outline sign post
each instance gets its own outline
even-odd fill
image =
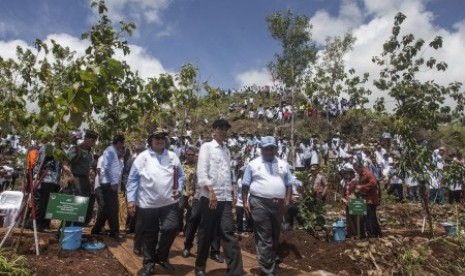
[[[59,253],[60,255],[62,246],[64,234],[64,228],[66,224],[66,221],[75,222],[79,222],[84,223],[85,221],[89,201],[88,197],[77,196],[64,194],[51,193],[49,199],[45,216],[46,219],[56,219],[61,220],[60,241],[60,246]]]
[[[354,215],[356,216],[356,220],[357,226],[356,224],[357,230],[357,236],[359,240],[360,238],[360,218],[363,214],[363,216],[367,214],[367,207],[366,202],[364,199],[358,198],[350,200],[349,205],[349,213],[350,215]]]

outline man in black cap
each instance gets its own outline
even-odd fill
[[[95,145],[98,135],[95,131],[87,130],[84,137],[84,141],[78,145],[71,147],[67,154],[70,166],[70,169],[74,177],[74,189],[73,194],[86,197],[90,197],[92,188],[91,188],[89,176],[91,167],[93,160],[93,155],[91,151],[92,147]],[[89,205],[88,207],[84,225],[89,223],[92,215],[92,208],[94,207]]]
[[[160,265],[164,270],[171,272],[176,269],[169,261],[169,251],[176,237],[179,227],[179,200],[183,188],[185,176],[180,160],[175,153],[166,149],[166,144],[167,132],[159,128],[148,137],[147,142],[149,146],[148,149],[139,154],[134,161],[128,177],[127,190],[127,198],[129,215],[134,216],[137,212],[136,230],[141,236],[141,241],[143,257],[143,270],[141,275],[145,276],[153,274],[155,263]]]
[[[227,262],[227,271],[228,275],[243,275],[243,266],[240,247],[237,239],[234,234],[232,209],[236,202],[237,198],[237,190],[232,184],[230,164],[230,153],[225,143],[227,136],[227,131],[231,126],[227,120],[223,119],[218,119],[213,124],[214,138],[211,142],[203,143],[200,149],[197,170],[198,184],[201,189],[200,194],[200,202],[201,218],[198,242],[198,252],[195,266],[195,276],[201,276],[206,275],[205,270],[206,263],[214,233],[220,227],[219,234]]]

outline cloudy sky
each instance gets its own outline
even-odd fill
[[[163,72],[176,72],[183,63],[191,62],[200,68],[200,79],[223,88],[239,88],[245,85],[258,84],[272,84],[266,66],[273,58],[274,53],[280,51],[278,45],[270,36],[265,19],[270,14],[290,8],[296,13],[310,16],[313,27],[313,37],[321,48],[326,36],[341,35],[351,29],[357,39],[354,49],[347,57],[347,65],[356,69],[358,73],[368,72],[374,75],[380,70],[371,63],[372,56],[380,54],[383,42],[389,37],[395,15],[399,10],[408,16],[403,26],[404,32],[411,32],[427,41],[438,35],[443,36],[444,48],[435,54],[437,58],[448,63],[450,69],[445,73],[424,72],[422,78],[434,79],[442,83],[453,81],[465,82],[464,66],[465,62],[465,0],[459,0],[233,0],[106,0],[110,15],[114,22],[122,20],[136,23],[137,31],[129,40],[132,52],[126,59],[131,66],[139,71],[143,77],[153,76]],[[87,31],[95,21],[95,15],[90,8],[90,0],[17,0],[13,1],[0,1],[0,56],[13,58],[16,45],[28,46],[37,38],[44,40],[54,39],[82,53],[88,43],[79,39],[81,33]],[[428,57],[433,51],[427,49],[423,54]]]

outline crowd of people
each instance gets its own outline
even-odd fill
[[[64,144],[65,136],[56,135],[24,150],[20,143],[2,143],[2,165],[5,169],[7,157],[22,150],[25,155],[26,188],[33,192],[38,227],[41,232],[50,229],[50,220],[44,216],[50,194],[58,192],[90,197],[86,219],[74,225],[89,225],[96,200],[98,207],[91,233],[95,235],[108,235],[119,241],[125,240],[119,222],[119,212],[127,212],[126,233],[134,233],[134,253],[143,257],[143,276],[152,274],[156,263],[169,272],[176,269],[169,261],[169,252],[175,238],[181,232],[184,237],[183,258],[189,257],[197,235],[197,257],[194,265],[196,275],[205,275],[205,268],[208,257],[220,263],[226,262],[228,275],[242,275],[242,259],[237,234],[254,233],[259,263],[264,275],[277,275],[277,265],[282,261],[277,254],[280,231],[295,227],[294,220],[301,225],[303,218],[299,214],[298,202],[310,194],[325,203],[332,191],[346,206],[347,236],[378,237],[382,235],[376,214],[383,188],[397,197],[397,201],[419,203],[419,183],[412,174],[400,175],[397,166],[403,146],[402,139],[385,132],[380,139],[372,139],[365,145],[361,140],[347,141],[338,133],[322,142],[317,135],[298,141],[293,156],[287,137],[276,137],[268,134],[260,135],[227,132],[232,127],[226,119],[218,119],[212,124],[212,136],[193,138],[192,131],[179,138],[175,130],[171,137],[167,128],[158,128],[136,147],[130,149],[123,134],[116,135],[100,155],[93,152],[99,134],[88,129],[82,137],[75,133],[70,144]],[[462,182],[445,183],[442,171],[448,162],[464,163],[462,157],[456,153],[446,157],[446,148],[440,147],[432,153],[431,161],[435,169],[428,170],[430,203],[444,204],[444,188],[449,188],[449,202],[462,202]],[[367,214],[361,218],[361,230],[356,234],[355,217],[348,213],[349,201],[354,198],[363,198],[367,205]],[[321,169],[322,164],[333,169],[340,183],[331,183]],[[12,188],[13,169],[9,177],[2,171],[2,188]],[[120,210],[118,195],[121,191],[125,192],[128,210]],[[296,178],[295,172],[308,170],[308,178],[303,181]],[[43,179],[38,187],[32,187],[31,179]],[[58,149],[66,154],[60,157]],[[105,230],[106,221],[110,229]],[[404,189],[408,195],[404,199]]]
[[[253,120],[260,120],[277,123],[283,123],[291,121],[293,116],[297,116],[301,118],[310,118],[319,114],[329,118],[334,118],[346,114],[350,109],[359,108],[354,101],[345,98],[312,96],[307,98],[306,102],[301,102],[293,106],[289,100],[290,91],[278,86],[250,86],[237,91],[228,91],[223,94],[227,95],[236,94],[238,93],[244,95],[242,102],[233,102],[228,105],[228,112],[231,114],[236,114],[239,118]],[[271,105],[254,104],[254,100],[257,96],[268,97],[273,94],[278,96],[279,101]]]

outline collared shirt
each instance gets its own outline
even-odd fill
[[[46,183],[60,184],[61,170],[62,164],[57,160],[56,160],[53,154],[54,150],[54,146],[50,144],[45,144],[39,151],[36,164],[35,162],[34,172],[39,178],[46,168],[47,172],[42,181]],[[39,169],[41,170],[39,173]]]
[[[195,164],[190,164],[186,162],[183,164],[183,168],[185,175],[185,179],[184,183],[183,196],[189,196],[190,192],[195,190],[196,181],[195,168]]]
[[[362,173],[359,176],[360,193],[365,200],[366,200],[367,204],[379,205],[380,201],[377,185],[377,180],[376,178],[368,169],[364,168]]]
[[[123,167],[118,156],[118,153],[114,145],[109,145],[103,153],[103,157],[101,170],[100,175],[100,184],[104,184],[119,185],[121,181],[122,171],[123,171]]]
[[[78,175],[89,176],[91,165],[93,161],[93,157],[92,152],[88,149],[84,148],[82,143],[78,145],[71,147],[67,154],[70,164],[71,170],[73,174]]]
[[[208,197],[208,192],[205,186],[212,186],[218,201],[232,201],[232,183],[230,169],[230,153],[228,149],[225,145],[221,146],[215,139],[210,142],[205,143],[200,147],[197,169],[197,174],[199,186],[201,189],[200,196]]]
[[[142,208],[156,208],[170,205],[179,201],[172,198],[175,170],[178,178],[178,191],[181,193],[183,189],[185,177],[181,163],[179,159],[174,152],[166,150],[161,154],[157,154],[151,149],[147,149],[136,157],[132,166],[128,177],[127,192],[127,202],[136,202],[136,205]]]
[[[275,157],[271,162],[265,161],[262,157],[258,157],[250,162],[247,166],[245,170],[242,182],[242,186],[250,186],[250,194],[255,196],[267,198],[284,198],[286,194],[286,187],[291,186],[292,184],[292,175],[289,169],[289,165],[284,161]]]
[[[308,178],[308,182],[311,189],[312,189],[318,194],[322,194],[324,190],[327,185],[327,183],[326,179],[322,174],[318,172],[316,175],[310,174]]]

